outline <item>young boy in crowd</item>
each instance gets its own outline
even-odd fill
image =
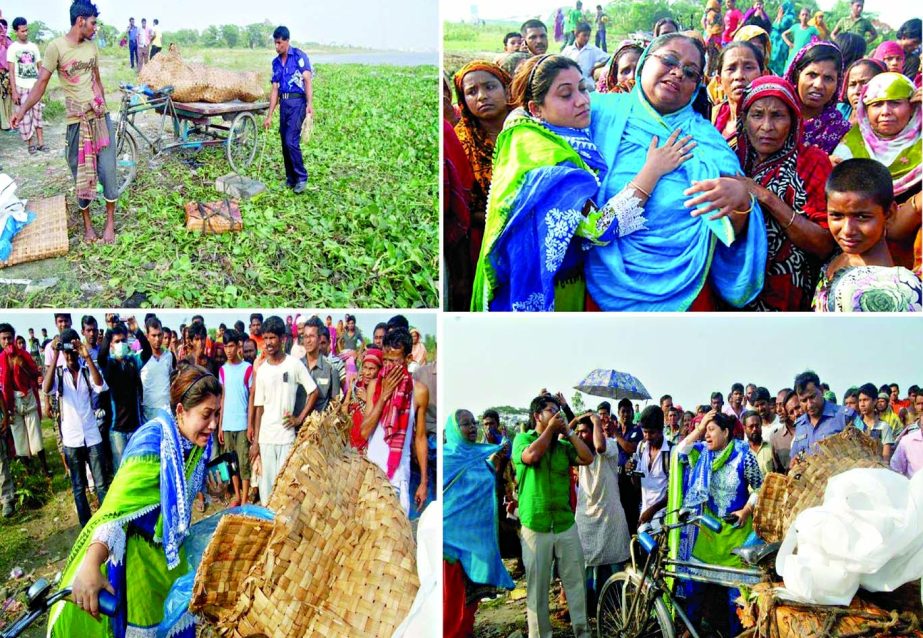
[[[816,311],[841,311],[846,312],[869,311],[920,311],[923,288],[919,277],[908,269],[894,265],[886,240],[887,225],[897,208],[894,198],[892,178],[887,168],[875,160],[858,158],[846,160],[834,167],[826,186],[829,230],[842,251],[823,268],[813,304]]]
[[[248,408],[252,378],[252,365],[242,359],[243,335],[232,329],[224,332],[224,350],[227,356],[227,361],[219,370],[219,379],[223,388],[221,415],[218,428],[217,437],[224,453],[235,452],[238,458],[240,476],[232,476],[234,497],[231,507],[247,502],[250,488],[251,466],[249,457],[248,426]]]

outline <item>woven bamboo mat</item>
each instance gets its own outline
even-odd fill
[[[29,200],[27,210],[34,212],[37,216],[35,220],[26,226],[12,241],[12,251],[9,261],[0,262],[0,268],[27,262],[45,259],[66,254],[68,250],[67,215],[65,198],[63,194],[50,198]]]

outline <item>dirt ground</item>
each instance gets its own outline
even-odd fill
[[[526,583],[525,576],[515,580],[515,589],[508,592],[502,591],[496,598],[480,602],[475,619],[475,638],[516,638],[528,636],[526,616]],[[566,613],[566,604],[561,603],[561,587],[559,581],[554,581],[549,596],[549,606],[553,628],[553,638],[570,638],[573,634]],[[507,570],[512,574],[516,564],[516,560],[504,560]],[[591,629],[595,634],[595,621],[591,621]]]

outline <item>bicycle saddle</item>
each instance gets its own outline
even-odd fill
[[[747,547],[739,547],[732,550],[732,553],[740,557],[748,566],[757,566],[765,559],[776,554],[781,545],[778,541],[773,543],[765,543],[758,545]]]
[[[173,93],[174,91],[174,86],[170,85],[158,89],[158,93],[164,95],[169,95]]]

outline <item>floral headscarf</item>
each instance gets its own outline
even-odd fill
[[[832,153],[843,137],[850,130],[850,124],[837,109],[838,94],[836,90],[819,115],[804,122],[804,143],[815,145],[828,154]],[[842,53],[839,47],[833,43],[825,41],[815,41],[804,46],[794,57],[786,72],[785,78],[795,89],[795,94],[797,98],[798,76],[801,72],[796,72],[801,61],[807,53],[817,47],[822,47],[834,50],[842,61]],[[842,76],[843,68],[837,68],[838,76],[838,83]]]
[[[902,131],[892,138],[888,139],[881,138],[872,128],[867,112],[868,105],[878,102],[910,99],[915,90],[913,83],[901,73],[885,72],[876,76],[863,88],[857,108],[859,130],[869,156],[889,168],[894,182],[894,193],[897,197],[921,182],[921,125],[922,119],[920,105],[915,105],[910,119]],[[903,154],[901,161],[897,158]]]

